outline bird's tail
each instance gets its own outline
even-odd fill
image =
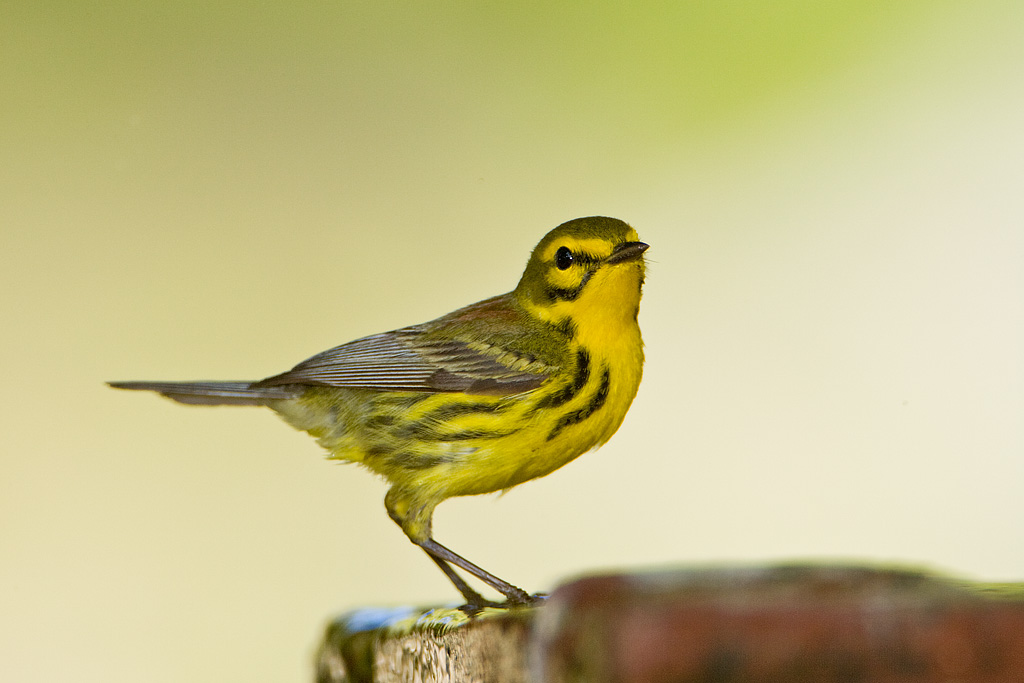
[[[266,405],[271,401],[292,398],[297,395],[296,389],[286,386],[278,386],[253,388],[251,382],[220,382],[212,381],[190,382],[170,382],[131,381],[127,382],[108,382],[109,386],[120,389],[153,391],[181,403],[201,405],[228,405],[261,406]]]

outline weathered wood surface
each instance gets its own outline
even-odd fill
[[[542,607],[522,609],[489,609],[471,617],[458,610],[360,610],[340,618],[329,628],[318,658],[318,683],[379,683],[395,681],[558,683],[573,681],[658,683],[672,681],[731,683],[791,682],[840,683],[1024,683],[1024,584],[976,584],[934,574],[896,569],[822,565],[684,570],[586,578],[560,587]]]
[[[360,610],[340,618],[329,627],[317,660],[319,683],[363,683],[484,681],[496,683],[527,683],[527,637],[537,608],[489,609],[470,617],[459,609],[437,608],[423,611],[405,610]]]

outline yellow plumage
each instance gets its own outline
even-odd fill
[[[434,507],[447,498],[503,490],[547,474],[606,441],[617,431],[639,387],[643,364],[643,348],[637,317],[644,274],[643,245],[633,228],[614,218],[594,217],[572,220],[551,231],[536,247],[516,290],[460,309],[430,322],[356,340],[308,359],[291,370],[259,382],[112,382],[118,388],[153,390],[184,403],[267,405],[294,427],[309,432],[336,459],[359,463],[388,480],[387,511],[414,543],[421,546],[453,582],[473,608],[488,604],[451,567],[463,568],[519,604],[533,599],[525,592],[487,572],[433,540],[431,522]]]

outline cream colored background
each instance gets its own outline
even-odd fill
[[[351,338],[427,319],[514,286],[533,244],[552,226],[579,215],[608,214],[630,221],[653,247],[641,320],[648,348],[647,376],[625,425],[607,447],[506,496],[450,501],[436,515],[437,537],[498,574],[535,591],[585,571],[715,562],[845,558],[913,563],[983,579],[1024,579],[1024,295],[1024,4],[1017,2],[702,2],[513,7],[471,2],[430,11],[414,3],[5,3],[0,22],[0,288],[3,442],[0,485],[0,679],[7,681],[303,681],[323,623],[355,605],[454,601],[452,588],[384,515],[382,483],[356,468],[325,463],[313,442],[260,409],[192,409],[103,387],[112,379],[256,379]]]

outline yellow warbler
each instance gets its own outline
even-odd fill
[[[296,428],[314,435],[332,458],[360,463],[391,483],[384,503],[391,518],[443,570],[472,608],[490,604],[454,570],[457,566],[497,590],[511,603],[528,603],[536,598],[479,567],[434,540],[431,523],[434,507],[449,497],[497,492],[545,475],[607,441],[619,427],[637,391],[643,368],[643,348],[637,317],[645,269],[643,254],[648,247],[628,224],[610,217],[587,217],[566,222],[548,233],[535,248],[515,290],[465,307],[429,322],[370,336],[325,351],[276,376],[255,382],[114,382],[111,387],[154,391],[182,403],[212,405],[257,405],[270,407]]]

